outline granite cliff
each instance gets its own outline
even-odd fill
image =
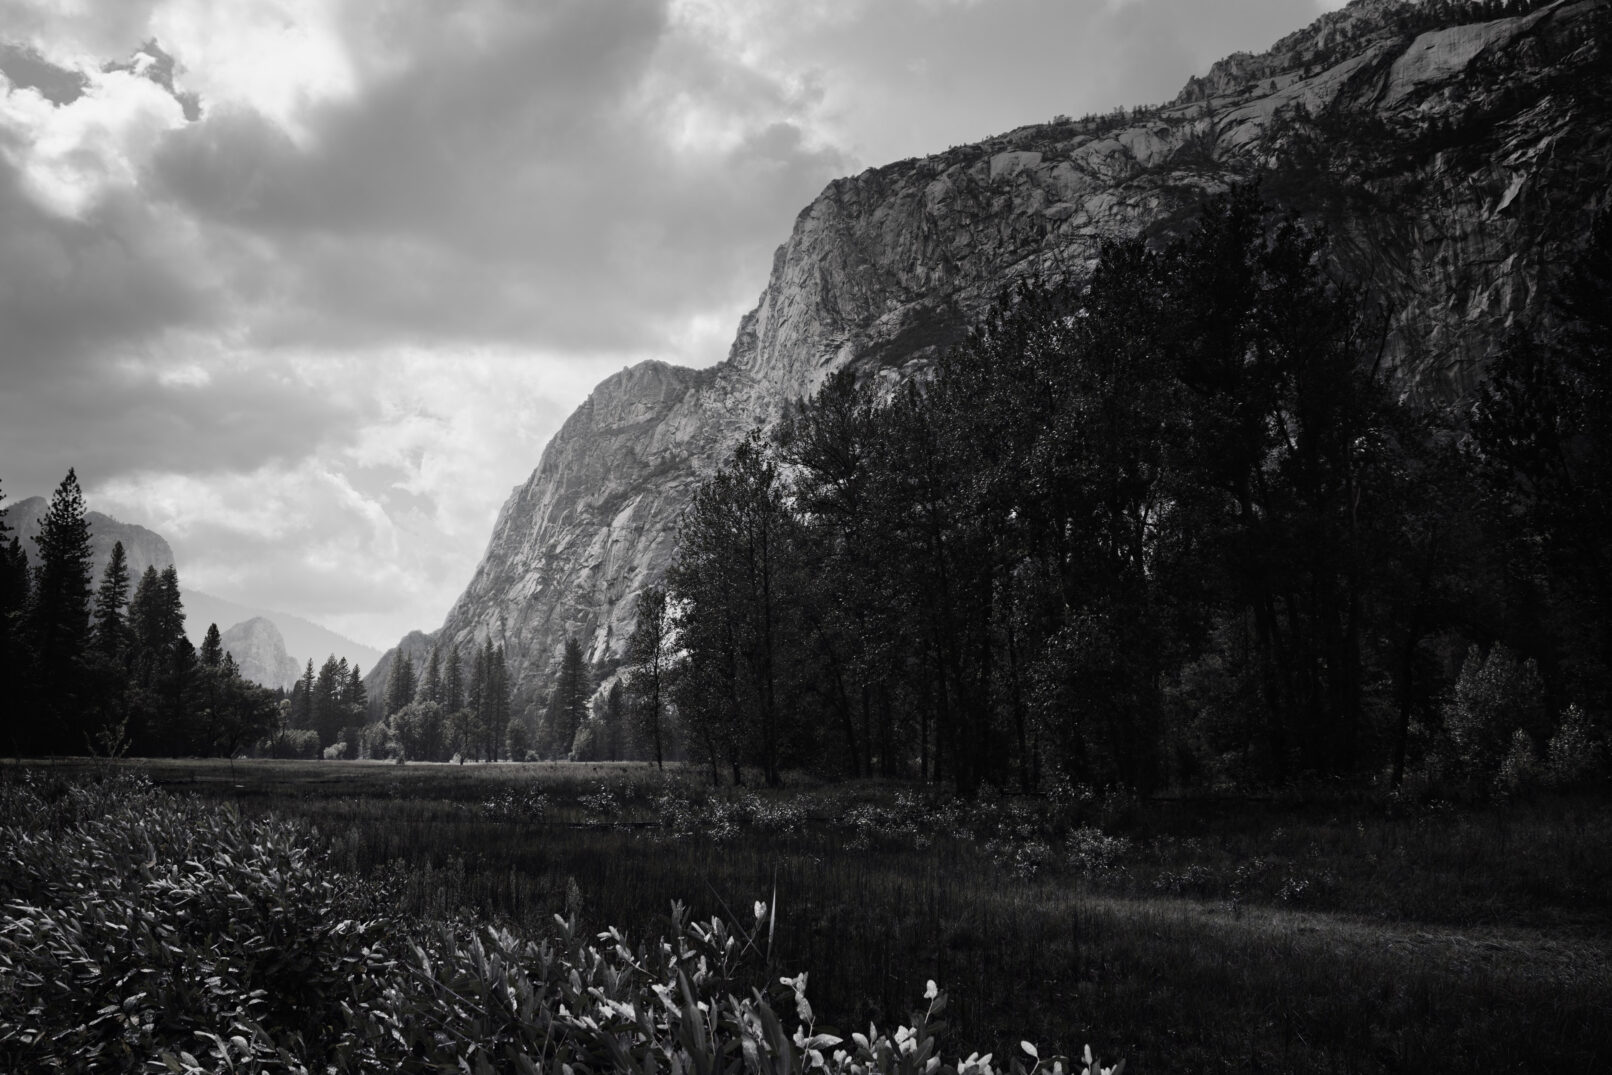
[[[123,522],[99,512],[87,510],[86,515],[91,537],[93,582],[98,585],[116,543],[123,543],[132,594],[146,568],[153,567],[160,572],[174,564],[174,555],[168,542],[159,534],[142,526]],[[15,530],[31,563],[36,552],[35,538],[50,504],[45,497],[35,496],[6,505],[6,522]]]
[[[304,670],[295,659],[288,655],[283,637],[273,622],[263,617],[256,617],[234,625],[221,634],[222,648],[233,657],[243,677],[266,687],[290,689]]]
[[[505,645],[519,696],[543,694],[550,663],[571,635],[594,661],[619,656],[630,632],[637,593],[661,578],[675,550],[677,517],[693,490],[747,428],[768,425],[844,365],[889,382],[917,376],[1019,277],[1079,278],[1092,267],[1104,239],[1137,236],[1163,240],[1185,225],[1205,194],[1257,179],[1269,200],[1328,227],[1339,274],[1360,285],[1384,318],[1382,364],[1403,394],[1433,401],[1456,401],[1471,389],[1500,338],[1540,313],[1537,298],[1606,201],[1612,148],[1608,5],[1598,0],[1562,0],[1507,19],[1437,26],[1423,8],[1390,0],[1358,0],[1258,54],[1229,56],[1163,106],[1076,121],[1061,119],[835,181],[799,215],[755,308],[743,318],[726,360],[699,372],[650,361],[602,382],[548,445],[536,470],[503,507],[482,562],[434,638],[465,648],[487,637]],[[373,672],[371,692],[384,682],[385,659]]]

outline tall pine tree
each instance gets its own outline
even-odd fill
[[[4,493],[0,490],[0,683],[6,683],[13,700],[8,715],[0,725],[0,744],[19,755],[24,748],[22,714],[32,712],[30,682],[24,671],[27,665],[23,655],[27,643],[26,620],[30,588],[26,556],[15,533],[7,538],[10,528],[5,522]]]
[[[90,699],[85,696],[83,674],[90,632],[91,569],[92,555],[86,510],[75,472],[71,468],[54,494],[36,539],[39,561],[35,571],[30,621],[35,646],[34,667],[39,689],[38,710],[44,721],[31,740],[39,747],[53,753],[84,750],[90,729],[86,723]]]

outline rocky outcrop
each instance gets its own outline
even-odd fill
[[[543,693],[548,667],[570,635],[594,661],[621,654],[641,588],[660,579],[675,548],[676,521],[691,492],[749,427],[774,423],[790,401],[811,395],[831,371],[846,366],[891,382],[922,375],[938,354],[1020,277],[1081,278],[1096,261],[1104,240],[1139,236],[1160,242],[1184,226],[1205,194],[1257,179],[1270,199],[1328,227],[1339,274],[1360,285],[1382,314],[1382,364],[1405,394],[1449,401],[1470,390],[1498,339],[1537,313],[1537,297],[1606,200],[1609,166],[1607,4],[1565,0],[1522,17],[1418,31],[1408,4],[1360,0],[1257,56],[1232,56],[1162,108],[1021,128],[996,138],[836,180],[800,214],[754,310],[744,317],[726,361],[700,372],[647,362],[604,381],[549,444],[535,473],[505,504],[476,575],[435,637],[466,649],[488,636],[505,645],[518,692],[528,699]]]
[[[255,617],[234,625],[221,634],[222,648],[233,657],[242,676],[265,687],[290,689],[303,671],[295,659],[288,655],[283,637],[273,622],[263,617]]]
[[[131,594],[147,567],[154,567],[160,572],[175,563],[172,549],[162,536],[142,526],[122,522],[100,512],[86,511],[91,538],[93,580],[97,585],[112,554],[113,545],[122,541],[130,578]],[[34,539],[49,508],[46,498],[35,496],[5,506],[5,520],[21,540],[21,544],[32,562],[36,549]]]

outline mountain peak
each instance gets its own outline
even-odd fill
[[[618,658],[632,627],[637,594],[661,579],[676,550],[676,520],[694,491],[748,429],[769,426],[840,367],[895,384],[919,376],[1018,280],[1081,281],[1108,240],[1175,235],[1193,219],[1206,194],[1257,181],[1269,201],[1327,227],[1337,275],[1354,283],[1385,312],[1381,363],[1401,392],[1432,400],[1457,400],[1474,385],[1493,346],[1514,326],[1538,314],[1534,300],[1578,244],[1612,177],[1612,138],[1602,105],[1609,94],[1607,5],[1590,0],[1457,6],[1357,0],[1260,53],[1226,57],[1164,107],[1021,127],[1000,136],[836,179],[799,214],[755,307],[742,318],[725,362],[699,372],[643,363],[604,381],[547,446],[537,469],[504,505],[481,565],[436,637],[463,649],[489,638],[506,646],[518,702],[546,693],[549,666],[571,636],[593,661]]]
[[[222,648],[232,655],[243,677],[266,687],[289,689],[299,677],[302,670],[297,661],[288,655],[283,637],[273,621],[265,617],[257,616],[232,626],[221,634]]]

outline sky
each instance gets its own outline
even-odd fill
[[[1163,101],[1228,52],[1262,50],[1342,0],[126,0],[0,0],[0,486],[8,501],[50,493],[73,466],[92,509],[157,530],[172,543],[183,584],[233,601],[300,615],[381,649],[412,628],[435,629],[472,576],[503,500],[533,471],[549,438],[601,378],[646,358],[702,367],[721,360],[798,213],[833,178],[1053,118]]]

